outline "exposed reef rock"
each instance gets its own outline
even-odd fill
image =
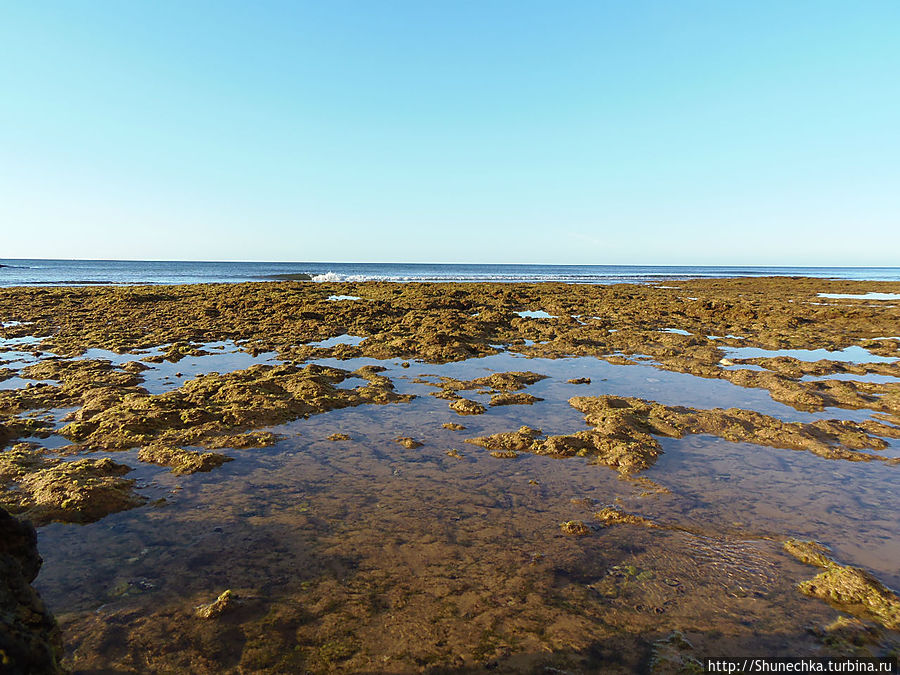
[[[501,396],[510,392],[517,391],[546,378],[546,376],[528,371],[524,372],[515,371],[511,372],[494,373],[490,375],[470,380],[460,380],[448,377],[440,377],[438,382],[433,382],[423,377],[416,378],[414,382],[440,388],[440,392],[432,394],[440,398],[455,399],[458,391],[474,390],[491,393],[495,396]],[[508,400],[515,401],[515,397],[510,395]],[[542,399],[531,397],[532,401]],[[502,403],[492,404],[493,405],[504,405]]]
[[[895,592],[885,586],[867,571],[854,567],[841,565],[828,556],[828,549],[818,543],[789,540],[784,545],[785,550],[802,562],[823,568],[822,572],[812,579],[799,583],[798,588],[804,594],[825,600],[843,610],[853,614],[872,617],[887,628],[895,631],[900,630],[900,599]]]
[[[599,521],[604,525],[614,525],[623,524],[640,525],[648,527],[656,527],[655,523],[643,517],[625,512],[615,507],[605,507],[594,513],[594,518]]]
[[[528,405],[544,400],[527,393],[514,393],[504,392],[491,395],[490,406],[516,405]]]
[[[25,516],[38,526],[52,521],[87,523],[95,521],[109,514],[143,505],[145,500],[133,492],[134,480],[123,478],[132,468],[106,458],[65,461],[59,458],[47,458],[45,450],[31,448],[23,443],[0,454],[0,504],[11,512]]]
[[[423,443],[417,441],[410,437],[399,437],[393,440],[397,443],[408,449],[415,449],[423,446]]]
[[[30,584],[34,581],[43,562],[38,553],[36,532],[30,524],[19,520],[0,508],[0,672],[12,675],[39,675],[61,673],[57,663],[62,651],[61,636],[55,620],[45,607],[40,597]]]
[[[240,604],[238,599],[232,591],[228,589],[218,596],[216,600],[208,604],[202,605],[195,608],[195,614],[198,618],[205,619],[211,619],[216,618]]]
[[[89,448],[114,450],[160,443],[172,445],[199,445],[212,448],[229,446],[236,432],[277,424],[334,409],[372,403],[381,404],[411,400],[412,396],[397,394],[388,378],[378,374],[382,370],[372,366],[360,369],[352,375],[369,380],[367,385],[351,390],[334,386],[351,375],[347,371],[310,365],[306,367],[255,365],[247,369],[223,375],[215,373],[200,376],[185,383],[181,388],[154,396],[131,393],[108,403],[100,409],[83,407],[72,416],[72,421],[60,431],[62,435]]]
[[[452,401],[449,405],[450,408],[460,415],[474,415],[483,414],[485,411],[485,407],[481,404],[473,400],[462,398]]]
[[[179,447],[160,444],[153,444],[143,447],[139,452],[138,457],[141,461],[170,467],[173,474],[192,474],[198,472],[208,472],[233,459],[219,453],[207,452],[203,453],[184,449]]]
[[[887,447],[887,441],[872,434],[900,438],[900,429],[873,421],[859,423],[839,420],[821,420],[811,423],[790,423],[753,411],[738,409],[700,409],[666,405],[641,399],[612,396],[571,398],[569,403],[584,414],[586,422],[594,427],[590,430],[544,438],[539,430],[523,427],[519,431],[474,438],[465,441],[493,450],[514,450],[554,456],[587,456],[624,474],[640,472],[652,465],[662,451],[655,436],[679,438],[691,434],[711,434],[729,441],[753,443],[773,447],[807,451],[826,458],[856,461],[883,460],[881,456],[859,451],[868,448],[878,451]]]

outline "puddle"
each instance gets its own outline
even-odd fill
[[[317,341],[306,343],[308,345],[312,347],[325,348],[329,348],[341,345],[345,345],[356,346],[362,343],[366,338],[347,334],[342,335]]]
[[[361,297],[357,296],[345,295],[332,295],[327,298],[327,300],[332,301],[352,301],[361,300]]]
[[[142,386],[151,394],[159,394],[180,387],[183,383],[200,375],[214,372],[224,374],[248,368],[253,365],[260,364],[274,365],[284,363],[276,358],[276,352],[261,352],[255,356],[240,350],[236,344],[230,341],[197,345],[202,350],[215,350],[210,354],[199,356],[187,356],[174,363],[166,361],[158,363],[141,361],[149,368],[139,373],[143,378]],[[135,355],[127,355],[126,361],[135,361]]]
[[[545,311],[541,310],[525,310],[514,312],[522,317],[527,318],[538,318],[542,319],[551,318],[558,318],[555,316],[550,314]]]
[[[848,299],[871,300],[900,300],[900,294],[896,293],[889,293],[870,292],[863,294],[844,294],[822,293],[817,293],[818,297],[830,299]]]
[[[891,375],[870,374],[833,373],[825,375],[804,375],[799,378],[800,381],[819,381],[836,380],[877,383],[882,384],[900,383],[900,377],[890,376]]]
[[[888,357],[871,354],[868,350],[858,346],[851,346],[842,350],[810,349],[786,349],[772,350],[750,347],[721,347],[727,359],[763,358],[784,356],[791,357],[804,361],[816,361],[825,359],[853,363],[892,363],[897,361],[897,357]]]
[[[686,336],[690,336],[693,334],[688,331],[681,329],[669,328],[661,329],[661,332],[664,332]]]

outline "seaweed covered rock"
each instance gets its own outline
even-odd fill
[[[463,398],[458,398],[450,403],[449,407],[459,415],[474,415],[483,414],[485,411],[485,407],[481,404],[479,402]]]
[[[543,437],[539,431],[525,427],[516,432],[507,432],[466,440],[492,451],[514,450],[554,456],[589,456],[597,463],[606,465],[624,475],[640,472],[653,465],[662,451],[656,436],[679,438],[691,434],[710,434],[735,442],[745,442],[773,447],[807,451],[826,458],[855,461],[890,460],[861,450],[867,448],[878,450],[887,447],[887,442],[878,435],[897,435],[898,429],[871,420],[860,423],[842,420],[820,420],[810,423],[790,423],[755,411],[739,409],[701,409],[667,405],[641,399],[606,395],[593,397],[574,397],[568,402],[585,415],[585,421],[594,428],[566,435]]]
[[[501,392],[492,395],[490,401],[490,406],[517,405],[530,405],[543,399],[524,392]]]
[[[604,464],[626,475],[646,469],[654,463],[661,450],[657,442],[648,434],[624,427],[613,432],[596,430],[578,432],[574,434],[543,437],[540,430],[523,426],[517,432],[507,432],[467,439],[466,442],[481,446],[491,451],[520,451],[559,457],[572,456],[591,456],[596,462]]]
[[[240,434],[251,429],[277,424],[335,409],[367,404],[383,404],[407,401],[413,397],[396,393],[390,379],[380,374],[382,368],[367,366],[351,374],[367,380],[367,384],[350,390],[335,386],[351,375],[348,371],[313,365],[302,368],[290,365],[255,365],[250,368],[225,374],[211,373],[186,382],[181,388],[153,396],[143,393],[132,393],[99,408],[82,408],[62,430],[61,434],[92,449],[116,450],[159,443],[172,446],[199,445],[209,448],[226,447],[256,447],[269,444],[275,439],[272,434]],[[254,440],[250,446],[235,446],[232,441],[242,439]]]
[[[78,523],[93,522],[109,514],[129,509],[143,504],[145,500],[133,492],[134,480],[123,478],[132,468],[106,458],[65,461],[59,458],[48,458],[42,448],[31,449],[25,444],[20,444],[0,454],[0,504],[12,512],[23,515],[38,525],[54,521]]]
[[[55,620],[45,607],[39,595],[30,585],[36,577],[42,562],[37,550],[37,538],[35,530],[29,523],[18,520],[0,507],[0,672],[16,675],[60,673],[57,660],[62,650],[61,636]]]
[[[219,453],[193,451],[163,444],[153,444],[141,448],[137,457],[142,461],[172,468],[172,473],[179,475],[184,474],[192,474],[198,472],[207,472],[220,466],[224,463],[233,459]]]
[[[239,605],[240,603],[235,594],[229,588],[222,593],[211,603],[200,605],[195,608],[195,616],[202,619],[211,619],[216,618]]]
[[[423,446],[424,444],[410,437],[398,437],[393,440],[397,443],[408,449],[415,449]]]
[[[599,521],[605,526],[612,525],[625,524],[640,525],[648,527],[656,527],[654,522],[646,518],[625,512],[615,507],[607,506],[594,513],[594,518]]]
[[[653,643],[652,653],[650,663],[650,672],[656,675],[687,675],[693,673],[701,674],[706,671],[697,656],[693,645],[681,632],[676,630],[666,637]]]
[[[800,583],[797,588],[804,594],[825,600],[853,614],[869,615],[890,630],[900,630],[900,599],[895,592],[885,586],[867,571],[854,567],[841,565],[826,555],[827,549],[818,543],[789,540],[783,545],[786,551],[804,563],[824,568],[822,572],[812,579]]]

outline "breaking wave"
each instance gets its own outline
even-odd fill
[[[374,279],[377,277],[373,277],[364,275],[345,275],[332,272],[328,272],[326,273],[312,276],[311,280],[314,282],[360,282]]]

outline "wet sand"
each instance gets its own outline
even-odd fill
[[[876,614],[862,602],[828,602],[800,591],[820,571],[782,549],[788,539],[819,541],[835,564],[860,568],[890,587],[900,588],[900,492],[896,488],[900,442],[900,311],[891,300],[872,300],[870,293],[897,293],[899,284],[780,278],[678,282],[678,287],[498,284],[278,283],[168,287],[0,289],[0,491],[0,505],[36,520],[44,564],[35,585],[63,628],[64,665],[78,672],[554,672],[674,672],[708,656],[896,654],[900,639],[889,613]],[[523,428],[541,430],[538,445],[501,450],[465,442]],[[106,460],[129,471],[92,464],[89,478],[73,476],[72,462]],[[231,460],[199,469],[192,453],[215,453]],[[205,619],[196,612],[228,590],[232,594]],[[596,405],[614,407],[597,419]]]

